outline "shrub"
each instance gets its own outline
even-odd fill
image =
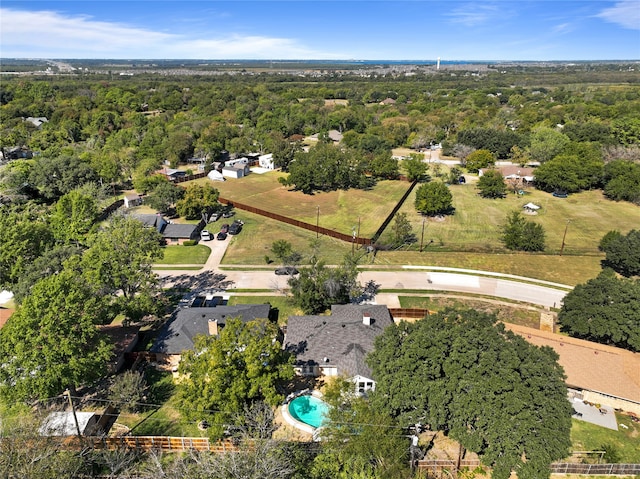
[[[183,246],[193,246],[197,244],[199,242],[196,240],[187,240],[183,242]]]

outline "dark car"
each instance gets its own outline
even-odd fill
[[[229,224],[223,224],[220,231],[222,233],[228,233],[229,229]]]
[[[286,266],[284,267],[280,267],[275,270],[275,274],[278,275],[295,275],[299,273],[299,271],[294,267],[290,266]]]
[[[217,235],[217,240],[225,240],[227,237],[227,233],[220,231]]]
[[[235,235],[239,233],[242,229],[242,225],[239,223],[234,222],[230,227],[229,226],[228,233],[231,235]]]
[[[235,212],[233,211],[227,211],[222,214],[223,218],[229,218],[235,215]]]

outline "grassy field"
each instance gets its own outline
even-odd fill
[[[522,211],[525,203],[532,202],[542,207],[537,215],[528,217],[532,220],[543,225],[546,233],[547,253],[556,254],[560,252],[565,227],[567,231],[565,242],[564,254],[598,254],[598,242],[604,234],[611,230],[618,230],[625,233],[640,223],[640,207],[627,202],[615,202],[605,199],[600,190],[587,191],[571,195],[565,199],[558,199],[547,193],[530,188],[523,196],[509,194],[506,198],[497,200],[480,198],[473,184],[451,186],[455,214],[446,217],[441,221],[429,218],[425,223],[425,244],[433,239],[436,246],[449,251],[486,252],[496,252],[505,251],[500,242],[500,228],[509,212],[516,210]],[[421,233],[423,217],[414,210],[415,191],[407,200],[400,211],[406,213],[419,240]]]
[[[414,193],[410,196],[400,211],[406,213],[417,241],[396,251],[378,251],[374,260],[371,256],[364,258],[365,263],[385,267],[402,264],[444,266],[501,272],[573,285],[584,282],[598,274],[603,256],[596,248],[605,232],[615,229],[625,233],[640,223],[640,208],[630,203],[609,201],[598,191],[587,191],[561,199],[531,188],[524,196],[510,195],[500,200],[482,199],[473,184],[451,186],[456,213],[440,221],[430,218],[425,221],[424,252],[419,252],[423,218],[414,209]],[[289,190],[276,182],[281,173],[273,172],[214,184],[222,196],[314,224],[319,207],[319,225],[349,234],[360,223],[360,236],[372,236],[408,186],[403,182],[382,181],[370,191],[350,190],[307,195]],[[233,238],[223,261],[227,265],[266,264],[265,256],[271,256],[270,247],[274,240],[283,239],[291,242],[294,248],[308,257],[312,251],[309,244],[317,238],[314,233],[238,210],[238,217],[246,221],[243,233]],[[499,240],[501,225],[510,211],[519,210],[530,201],[542,206],[538,214],[529,218],[544,225],[547,239],[547,251],[543,254],[514,253],[504,249]],[[338,264],[351,249],[351,244],[321,236],[318,245],[318,254],[329,264]],[[389,227],[381,239],[382,243],[389,242],[391,235]],[[563,255],[559,256],[565,227],[567,231]],[[206,178],[197,182],[209,182]]]
[[[165,264],[169,265],[174,264],[204,264],[209,256],[211,251],[209,247],[205,245],[198,244],[193,246],[175,245],[163,247],[164,255],[163,259],[158,261],[157,264]]]
[[[290,242],[295,250],[301,252],[307,259],[311,252],[311,242],[316,240],[316,233],[254,214],[239,210],[235,217],[245,222],[241,233],[231,238],[231,242],[226,251],[223,261],[224,265],[266,265],[265,256],[269,256],[271,260],[276,260],[270,250],[272,243],[277,240],[285,240]],[[323,258],[328,264],[340,264],[345,254],[351,250],[351,244],[325,236],[321,236],[318,241],[319,247],[319,257]],[[278,264],[274,263],[269,268],[274,268]]]
[[[616,413],[616,417],[618,424],[624,424],[627,428],[619,427],[618,431],[613,430],[601,427],[579,420],[572,420],[571,438],[572,444],[573,451],[586,451],[601,450],[602,445],[608,444],[613,446],[620,456],[619,462],[624,463],[640,463],[640,424],[632,422],[628,416]]]
[[[313,195],[306,195],[300,192],[292,191],[287,187],[282,186],[277,180],[283,173],[271,172],[264,174],[253,174],[241,179],[230,179],[224,182],[217,182],[213,185],[220,191],[221,197],[236,201],[315,225],[318,218],[318,207],[320,226],[351,235],[353,227],[357,229],[360,218],[360,235],[366,237],[372,236],[392,210],[395,205],[410,186],[409,182],[389,181],[381,181],[370,190],[351,189],[347,191],[320,192]],[[194,181],[211,183],[207,178]]]

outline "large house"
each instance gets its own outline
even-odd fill
[[[160,367],[175,370],[181,358],[183,351],[194,349],[194,338],[199,335],[217,336],[226,323],[227,319],[238,318],[244,322],[248,322],[258,319],[269,319],[273,321],[277,319],[269,304],[243,304],[234,306],[219,305],[212,307],[187,307],[179,309],[163,327],[150,351],[155,354],[156,360]]]
[[[296,356],[294,366],[298,374],[309,376],[345,376],[351,378],[355,384],[356,392],[362,394],[375,389],[375,384],[371,370],[365,362],[366,355],[373,350],[375,338],[383,332],[385,328],[393,323],[393,319],[387,307],[383,305],[332,305],[330,316],[289,316],[285,338],[285,349]]]

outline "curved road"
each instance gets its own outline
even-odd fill
[[[568,290],[555,288],[548,285],[532,284],[505,278],[495,273],[487,276],[438,271],[405,270],[401,271],[380,271],[362,270],[358,278],[363,284],[370,280],[375,281],[383,289],[403,290],[446,291],[476,294],[530,303],[550,307],[560,307],[563,299]],[[213,241],[206,244],[212,249],[212,253],[203,268],[199,270],[157,270],[156,272],[167,286],[179,281],[193,280],[192,286],[203,290],[216,288],[227,289],[235,288],[243,289],[279,290],[287,288],[287,276],[276,276],[273,271],[256,270],[249,266],[244,270],[229,270],[221,271],[218,267],[228,244],[228,241]]]

